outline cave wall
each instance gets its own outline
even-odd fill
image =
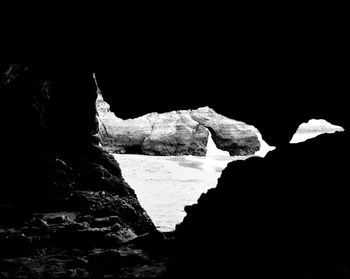
[[[200,13],[198,8],[186,11],[186,18],[177,13],[173,17],[162,11],[160,19],[142,11],[147,17],[138,22],[131,16],[121,22],[102,14],[104,21],[94,20],[94,28],[87,29],[88,39],[81,44],[81,21],[78,28],[69,27],[75,40],[57,37],[59,32],[40,32],[40,36],[33,38],[31,31],[23,37],[20,31],[13,34],[22,40],[16,46],[15,59],[35,41],[39,47],[33,46],[38,52],[46,52],[40,57],[46,62],[36,66],[36,74],[44,79],[57,75],[64,79],[67,74],[73,80],[89,69],[97,74],[106,99],[114,111],[123,118],[133,118],[152,111],[160,112],[209,106],[219,113],[257,127],[269,145],[281,147],[264,159],[256,159],[229,165],[219,183],[220,190],[212,190],[201,198],[200,204],[187,209],[189,215],[179,230],[179,248],[174,257],[175,276],[184,273],[189,266],[189,275],[217,271],[226,277],[235,271],[235,264],[246,268],[239,278],[250,277],[249,271],[255,270],[261,278],[261,268],[275,266],[277,271],[286,266],[288,270],[304,270],[303,276],[289,276],[285,273],[277,274],[277,278],[300,278],[305,277],[328,278],[347,278],[349,267],[346,231],[347,210],[346,193],[348,147],[348,102],[346,96],[348,89],[348,48],[346,17],[334,12],[327,6],[327,12],[318,12],[318,3],[310,9],[305,5],[297,9],[303,12],[286,15],[286,10],[271,9],[272,15],[259,11],[255,14],[248,8],[243,19],[235,16],[231,9],[227,9],[228,15],[215,11]],[[17,198],[25,196],[22,191],[33,186],[28,181],[39,155],[49,145],[54,151],[57,146],[70,148],[68,141],[75,141],[69,134],[76,123],[66,114],[65,106],[91,110],[91,104],[81,107],[85,94],[79,90],[73,103],[60,101],[61,105],[53,118],[70,120],[57,131],[74,123],[71,129],[62,129],[66,136],[42,128],[40,116],[32,101],[33,85],[29,77],[16,84],[21,90],[4,88],[1,80],[2,157],[1,199],[11,187],[18,185]],[[298,220],[284,217],[285,212],[290,217],[295,209],[303,224],[310,227],[309,216],[319,228],[321,222],[319,216],[314,219],[310,212],[303,217],[294,200],[287,198],[290,193],[298,200],[306,193],[302,209],[329,204],[327,194],[331,191],[335,207],[325,218],[329,227],[301,237],[302,233],[296,238],[285,230],[289,221],[293,226]],[[300,123],[311,118],[321,118],[345,128],[345,134],[323,135],[308,143],[284,147]],[[81,125],[89,127],[82,138],[89,138],[95,122],[90,114],[90,122],[81,117]],[[281,190],[286,199],[273,199],[272,190]],[[279,186],[290,179],[292,183],[287,192]],[[77,54],[84,51],[82,63],[75,62]],[[11,40],[2,39],[4,47],[12,47]],[[17,17],[3,25],[6,34],[8,28]],[[248,176],[252,181],[240,178],[239,171]],[[95,52],[98,63],[88,61]],[[339,216],[337,224],[331,224],[334,214]],[[18,26],[26,31],[29,20]],[[279,253],[287,246],[293,253]],[[344,229],[339,237],[333,228]],[[306,231],[303,227],[297,226],[292,231]],[[65,145],[48,134],[56,134]],[[343,249],[334,249],[329,239],[334,239],[335,246]],[[61,57],[66,57],[66,63],[57,63]],[[298,253],[294,252],[303,245],[307,248]],[[9,65],[0,65],[1,74]],[[40,102],[49,102],[40,93]],[[81,148],[80,141],[72,149]],[[263,188],[256,186],[256,182],[264,184]],[[274,206],[284,209],[278,213]],[[306,178],[307,183],[301,183],[301,178]],[[316,245],[318,240],[326,246]],[[53,37],[47,41],[46,34]],[[80,40],[79,47],[73,44]],[[282,219],[282,228],[277,224]],[[299,261],[302,265],[292,265]],[[278,201],[287,201],[286,205]],[[329,231],[331,238],[326,238]]]
[[[179,82],[181,75],[176,75],[176,68],[167,73],[153,68],[146,74],[137,76],[137,83],[127,90],[131,80],[116,82],[115,74],[110,68],[99,65],[91,68],[73,65],[27,65],[11,68],[2,79],[6,114],[4,128],[8,147],[2,159],[6,163],[3,170],[9,183],[3,184],[1,198],[8,203],[9,196],[19,204],[30,206],[48,200],[52,193],[61,197],[75,189],[80,190],[102,190],[119,195],[130,197],[142,223],[130,224],[137,233],[154,228],[136,202],[133,192],[122,179],[117,163],[96,146],[95,91],[91,72],[96,72],[99,85],[112,109],[124,118],[139,116],[145,112],[184,109],[208,105],[219,113],[255,126],[270,145],[277,145],[276,151],[264,159],[255,158],[242,162],[231,163],[224,171],[217,187],[201,197],[197,205],[186,208],[188,215],[176,231],[176,248],[169,267],[170,275],[176,276],[203,274],[226,274],[234,269],[236,275],[265,273],[278,278],[292,274],[344,274],[349,266],[348,217],[347,165],[341,160],[348,157],[348,131],[347,103],[342,90],[344,84],[337,82],[341,73],[328,65],[320,68],[313,67],[312,74],[307,70],[293,68],[282,74],[279,69],[269,69],[262,75],[238,75],[236,84],[225,80],[220,76],[226,69],[216,72],[200,70],[192,77]],[[287,144],[300,123],[311,118],[323,118],[346,129],[344,133],[335,135],[323,135],[311,142],[291,146]],[[341,151],[333,152],[336,145],[344,147]],[[308,74],[306,79],[297,77]],[[129,89],[138,94],[129,94]],[[78,200],[87,199],[78,195]]]
[[[10,64],[2,67],[1,80],[1,92],[4,97],[4,106],[2,112],[5,112],[4,128],[7,146],[4,151],[2,158],[4,165],[2,170],[5,183],[2,184],[0,203],[2,209],[0,217],[0,222],[15,221],[17,211],[28,214],[38,211],[76,211],[82,214],[101,214],[94,211],[105,210],[105,214],[118,216],[121,227],[131,229],[131,232],[138,234],[154,229],[154,225],[139,203],[133,189],[125,182],[118,164],[113,157],[98,146],[99,140],[95,135],[98,131],[98,125],[95,102],[97,97],[96,88],[91,69],[81,65],[53,63],[49,64]],[[113,206],[112,199],[116,203],[122,203],[119,207]],[[99,200],[95,197],[104,192]]]
[[[260,131],[264,140],[277,148],[263,159],[257,158],[232,163],[224,170],[216,188],[201,196],[197,204],[187,207],[185,220],[177,227],[175,250],[169,265],[169,276],[174,278],[210,276],[214,278],[232,276],[246,278],[266,276],[270,278],[348,278],[350,248],[348,238],[349,231],[348,186],[347,164],[349,135],[348,101],[345,93],[347,88],[343,52],[328,47],[329,43],[300,48],[266,49],[257,43],[260,52],[243,51],[234,55],[238,62],[225,56],[214,62],[200,56],[185,62],[189,55],[168,60],[168,66],[152,61],[154,66],[137,69],[143,73],[134,75],[129,69],[130,78],[124,86],[122,79],[116,85],[114,72],[102,69],[96,74],[100,80],[105,99],[122,119],[135,117],[150,111],[162,112],[208,105],[218,113],[254,126]],[[331,135],[323,135],[304,143],[289,145],[290,140],[300,124],[311,119],[325,119],[333,124],[342,126],[346,132]],[[126,109],[125,104],[130,104],[132,110]],[[236,58],[242,53],[244,58]],[[337,48],[345,47],[338,43]],[[130,95],[126,92],[138,92]],[[233,67],[227,66],[232,61]],[[122,103],[119,96],[123,95]]]

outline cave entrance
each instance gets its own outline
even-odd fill
[[[235,121],[220,115],[208,107],[185,111],[176,111],[160,114],[154,112],[134,119],[123,120],[110,111],[110,107],[103,99],[100,91],[96,103],[97,109],[101,123],[105,123],[100,130],[100,137],[103,144],[113,143],[119,145],[109,149],[120,165],[124,178],[135,191],[141,204],[148,213],[160,231],[171,231],[175,229],[175,225],[181,222],[185,215],[184,206],[196,203],[201,194],[212,188],[216,187],[218,179],[228,163],[237,160],[243,160],[253,156],[263,157],[269,152],[275,149],[264,141],[259,131],[254,128],[260,144],[260,150],[252,154],[241,156],[230,156],[230,152],[221,150],[216,143],[218,136],[212,127],[218,128],[217,123],[222,121],[224,127],[229,127],[230,121]],[[297,131],[290,143],[300,142],[306,139],[331,130],[325,126],[323,130],[311,128],[315,123],[311,122]],[[237,120],[234,124],[237,130],[242,129],[246,124]],[[220,144],[225,146],[227,138],[222,132]],[[192,155],[188,155],[188,151],[197,150]],[[120,154],[115,154],[116,150],[121,150]],[[172,154],[168,153],[178,149]],[[210,120],[215,116],[215,121]]]
[[[209,130],[206,156],[194,156],[190,155],[180,156],[153,156],[130,154],[114,154],[114,156],[119,163],[125,179],[135,191],[141,204],[148,213],[160,231],[171,231],[175,229],[175,225],[181,222],[185,216],[184,206],[196,203],[201,194],[206,192],[209,188],[215,188],[217,184],[217,180],[221,175],[222,171],[226,168],[227,164],[233,161],[246,159],[252,156],[230,156],[228,152],[218,149]],[[333,125],[324,120],[317,120],[301,124],[290,143],[298,143],[321,134],[344,130],[341,127]],[[269,152],[276,148],[268,145],[259,133],[258,136],[261,142],[261,148],[254,156],[264,157]]]
[[[245,158],[237,156],[231,157],[228,152],[223,151],[217,148],[210,134],[207,145],[207,156],[195,156],[191,155],[177,156],[151,156],[135,154],[113,154],[122,169],[123,176],[135,191],[141,204],[147,212],[160,231],[171,231],[175,229],[175,225],[181,222],[186,214],[184,211],[184,206],[196,203],[201,194],[217,185],[217,180],[229,162]]]
[[[226,117],[217,113],[209,107],[204,107],[193,110],[183,110],[164,113],[151,113],[132,119],[121,119],[111,111],[108,103],[104,101],[100,89],[97,96],[96,107],[99,118],[100,129],[99,136],[102,146],[112,153],[120,165],[124,178],[135,191],[141,204],[147,212],[160,231],[171,231],[175,229],[175,225],[181,222],[185,215],[184,206],[196,203],[201,194],[212,188],[216,187],[218,178],[230,162],[236,160],[243,160],[253,155],[259,141],[256,137],[257,130],[252,126]],[[230,152],[240,155],[239,148],[242,148],[244,155],[240,156],[230,156]],[[225,151],[218,147],[218,144],[226,150],[231,151]]]

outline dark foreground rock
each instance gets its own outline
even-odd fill
[[[325,134],[304,143],[285,145],[268,154],[265,158],[251,158],[244,161],[231,162],[223,172],[216,187],[201,195],[197,204],[185,208],[187,215],[184,220],[176,229],[176,249],[169,266],[169,276],[173,278],[200,278],[206,276],[214,278],[350,278],[350,238],[349,203],[350,191],[348,186],[349,178],[347,174],[348,165],[343,160],[349,156],[349,151],[324,153],[323,151],[338,145],[343,146],[350,140],[347,132],[339,132],[333,135]]]
[[[116,117],[109,109],[109,105],[103,100],[102,95],[99,95],[97,102],[97,109],[99,116],[99,136],[104,147],[111,152],[118,153],[134,153],[150,155],[171,155],[175,156],[186,155],[205,156],[207,143],[211,132],[214,141],[218,148],[229,152],[231,156],[238,155],[251,155],[260,149],[260,143],[257,136],[258,130],[251,126],[239,121],[232,120],[217,113],[208,107],[203,107],[196,110],[181,110],[158,114],[159,113],[150,113],[137,118],[124,120]]]
[[[115,158],[98,146],[99,140],[95,135],[98,131],[95,102],[97,96],[92,74],[88,69],[78,65],[79,71],[57,67],[13,64],[2,68],[1,81],[2,92],[6,98],[4,103],[13,105],[10,120],[3,125],[11,144],[2,157],[3,162],[0,201],[0,278],[68,278],[116,276],[123,273],[122,269],[140,266],[146,265],[153,266],[153,256],[134,245],[124,244],[131,240],[154,231],[155,226],[140,204],[134,191],[125,181]],[[161,273],[164,268],[163,255],[159,255],[156,268],[149,273]]]
[[[0,278],[93,278],[118,277],[129,278],[140,277],[144,278],[151,277],[160,277],[164,276],[171,238],[156,231],[143,234],[139,237],[129,228],[125,225],[121,225],[119,218],[115,216],[106,218],[103,226],[95,227],[97,220],[102,218],[94,218],[93,216],[75,212],[64,212],[65,215],[59,212],[47,214],[37,213],[33,218],[24,220],[16,226],[0,226]],[[75,216],[71,219],[68,215]]]
[[[1,235],[0,277],[62,277],[149,277],[163,274],[165,257],[161,256],[162,247],[176,247],[169,266],[168,275],[174,278],[226,278],[235,276],[239,278],[349,278],[349,243],[348,142],[348,103],[344,89],[347,85],[343,54],[331,31],[333,48],[322,49],[323,44],[317,44],[315,60],[311,59],[308,51],[292,62],[299,53],[283,50],[276,55],[274,47],[265,62],[244,63],[248,67],[238,71],[233,84],[231,74],[227,75],[227,67],[209,64],[196,74],[192,67],[187,68],[187,57],[168,73],[162,65],[157,72],[149,70],[154,58],[136,76],[128,71],[118,71],[117,63],[110,63],[110,68],[100,69],[103,90],[114,111],[124,118],[136,117],[150,111],[173,111],[183,108],[185,99],[187,109],[208,104],[221,114],[253,124],[260,130],[269,144],[277,146],[277,150],[263,159],[256,158],[230,164],[221,177],[218,188],[201,197],[198,204],[186,208],[188,215],[176,233],[176,241],[166,238],[164,243],[157,235],[154,244],[144,232],[133,244],[138,222],[123,225],[123,210],[119,213],[109,202],[120,197],[130,198],[129,190],[119,177],[116,163],[109,164],[109,157],[104,155],[90,165],[89,160],[97,154],[86,151],[97,146],[95,135],[98,125],[95,106],[96,92],[91,77],[93,70],[85,65],[71,63],[31,65],[0,66],[7,74],[1,77],[2,111],[10,110],[2,118],[3,134],[0,201]],[[312,118],[323,118],[346,129],[344,135],[324,135],[314,141],[295,146],[285,146],[299,124]],[[116,73],[129,77],[116,95]],[[212,92],[225,92],[229,87],[238,94],[218,94],[219,102],[213,102]],[[179,76],[177,72],[186,73],[193,79],[192,87]],[[171,100],[164,98],[164,88],[170,91]],[[114,190],[103,190],[98,187],[103,180],[104,188]],[[158,252],[145,248],[158,246]],[[123,92],[141,92],[137,96]],[[127,57],[127,64],[136,69]],[[332,53],[332,63],[326,62]],[[152,98],[143,92],[152,92]],[[154,84],[161,85],[154,91]],[[322,43],[326,37],[322,31]],[[105,206],[110,209],[99,210]],[[153,77],[152,82],[144,86]],[[239,92],[257,92],[245,94]]]

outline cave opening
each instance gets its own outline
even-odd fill
[[[283,139],[297,124],[312,117],[328,119],[325,113],[313,114],[312,107],[309,114],[287,116],[287,124],[282,114],[278,121],[266,124],[269,128],[261,130],[265,140],[278,147],[263,159],[245,154],[255,151],[258,137],[245,136],[248,145],[242,145],[242,140],[230,145],[224,136],[218,141],[218,133],[212,136],[206,127],[214,124],[201,116],[213,114],[211,108],[205,107],[167,112],[181,133],[175,140],[160,141],[158,135],[163,131],[161,118],[168,120],[160,111],[137,117],[143,124],[138,129],[153,136],[137,138],[137,132],[129,133],[124,142],[136,141],[137,151],[129,146],[113,156],[98,146],[94,87],[90,83],[91,75],[75,70],[58,76],[54,74],[38,79],[33,69],[11,66],[1,82],[6,86],[5,96],[12,98],[10,104],[16,104],[16,114],[12,109],[6,131],[14,138],[13,146],[17,147],[26,138],[26,148],[8,148],[7,177],[11,177],[10,183],[2,185],[0,218],[7,217],[11,224],[0,223],[1,272],[11,275],[18,270],[50,270],[35,263],[38,258],[43,264],[62,263],[62,276],[68,277],[66,271],[73,267],[87,275],[96,271],[108,272],[118,263],[136,266],[151,262],[145,252],[135,248],[136,243],[153,248],[163,246],[167,237],[176,234],[178,272],[186,270],[186,262],[196,271],[198,266],[208,266],[217,271],[218,262],[227,260],[223,252],[229,247],[239,270],[242,252],[246,257],[244,264],[252,264],[275,271],[280,268],[287,272],[292,269],[282,265],[296,260],[317,263],[316,269],[326,262],[332,263],[334,254],[343,267],[344,261],[339,251],[349,251],[348,238],[349,232],[344,221],[348,219],[348,186],[341,179],[347,179],[348,166],[340,160],[348,157],[346,132],[322,136],[297,144],[280,145],[269,140],[283,130]],[[160,190],[149,201],[165,202],[164,208],[169,208],[177,203],[172,200],[175,194],[187,198],[187,190],[191,187],[196,190],[219,172],[217,166],[212,167],[207,159],[208,143],[212,144],[211,139],[217,147],[222,146],[235,157],[250,156],[248,160],[229,163],[219,178],[215,177],[213,188],[204,195],[198,192],[199,201],[185,208],[186,217],[173,234],[155,233],[156,227],[140,204],[140,194],[133,192],[136,184],[131,179],[142,175],[139,185],[150,195],[145,185]],[[337,114],[328,120],[346,127],[344,119]],[[268,118],[263,116],[254,122],[243,120],[257,127]],[[319,134],[319,129],[302,130],[299,134]],[[272,267],[268,265],[279,260],[281,254],[289,259]],[[174,227],[165,222],[157,228],[166,231]],[[156,212],[161,215],[175,213],[169,210],[162,211],[156,205]],[[100,132],[112,135],[105,122]],[[172,184],[179,182],[186,189],[182,192]],[[8,199],[7,189],[16,203]],[[277,258],[264,253],[271,250]],[[118,121],[132,123],[132,118]],[[253,253],[244,254],[248,246]],[[252,266],[242,265],[246,272]],[[148,171],[147,176],[141,173],[140,169]],[[145,152],[154,154],[123,154]],[[12,123],[22,123],[20,129]],[[172,173],[167,166],[178,170]],[[53,209],[57,210],[54,215],[48,213]],[[131,126],[124,124],[122,131]],[[139,167],[143,159],[145,168]],[[130,167],[123,166],[123,159]],[[79,256],[79,262],[71,261]],[[233,110],[230,104],[226,111]],[[164,129],[172,135],[171,129]],[[197,153],[183,154],[188,151]],[[182,121],[189,124],[184,127]],[[170,142],[165,148],[164,142]],[[280,199],[273,197],[277,193]]]
[[[231,156],[229,151],[223,150],[217,147],[218,136],[212,126],[198,126],[190,131],[190,127],[184,127],[191,132],[204,135],[204,140],[199,136],[192,141],[184,141],[191,136],[184,132],[176,134],[178,129],[182,129],[182,123],[189,123],[189,118],[183,111],[167,114],[162,114],[154,112],[131,120],[124,121],[111,112],[109,104],[103,100],[102,93],[98,90],[98,96],[96,104],[100,122],[105,125],[101,126],[105,134],[99,134],[103,144],[113,155],[120,164],[124,178],[136,192],[141,204],[146,210],[160,231],[172,231],[183,219],[186,214],[184,208],[189,205],[195,204],[200,196],[211,188],[215,188],[222,172],[231,161],[245,160],[251,157],[264,157],[271,151],[275,150],[275,147],[268,145],[263,139],[259,131],[255,129],[260,145],[259,149],[252,154],[240,156]],[[301,124],[289,143],[298,143],[325,133],[329,133],[342,130],[340,126],[335,126],[324,120],[310,120],[309,122]],[[204,150],[204,152],[189,153],[189,150],[174,152],[177,146],[192,145],[191,150],[196,149]],[[106,132],[106,125],[112,126],[111,133],[117,130],[112,141],[108,140],[111,136]],[[145,148],[143,144],[151,137],[157,140],[155,144]],[[141,132],[142,138],[138,141],[134,136]],[[166,140],[162,141],[160,135],[166,135]],[[167,153],[159,153],[158,150],[167,150]],[[151,134],[156,129],[157,138]],[[179,116],[179,122],[172,121]],[[202,149],[198,146],[198,142],[202,144]]]
[[[218,124],[212,125],[210,119],[214,113],[210,108],[204,107],[197,110],[182,110],[165,113],[152,112],[132,119],[122,119],[117,117],[115,113],[110,110],[110,105],[102,98],[102,93],[98,88],[98,95],[96,106],[99,117],[100,127],[99,136],[103,147],[111,153],[120,165],[124,178],[136,192],[141,203],[159,230],[164,231],[173,231],[176,225],[181,223],[186,214],[184,208],[197,202],[199,197],[210,189],[215,188],[222,172],[231,161],[245,160],[251,157],[264,157],[276,148],[267,144],[258,130],[253,126],[253,130],[259,142],[259,148],[250,154],[234,152],[221,149],[217,146],[225,148],[230,139],[225,135],[218,134]],[[295,133],[290,143],[302,142],[318,135],[335,131],[341,131],[341,127],[335,126],[324,120],[312,120],[301,125]],[[236,130],[250,131],[251,127],[239,122],[232,122]],[[221,116],[214,120],[218,122],[225,122],[223,126],[227,130],[227,118]],[[235,143],[234,148],[239,150],[241,142]],[[201,117],[206,118],[201,123]]]
[[[216,186],[218,178],[229,163],[235,160],[244,160],[255,154],[260,148],[260,142],[256,133],[262,138],[256,128],[218,114],[207,106],[197,109],[183,110],[161,113],[153,112],[131,119],[122,119],[117,116],[118,114],[111,111],[110,106],[103,98],[102,93],[97,86],[98,96],[96,102],[100,130],[98,135],[100,139],[102,147],[112,154],[119,164],[124,178],[136,192],[141,204],[145,209],[157,227],[162,231],[173,231],[176,225],[180,223],[186,214],[184,208],[189,205],[196,203],[201,194]],[[237,135],[236,141],[232,135]]]

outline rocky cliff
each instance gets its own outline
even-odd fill
[[[146,262],[149,256],[136,248],[130,248],[129,242],[145,234],[156,233],[154,224],[141,206],[134,191],[123,178],[117,160],[98,146],[98,138],[94,136],[98,130],[95,102],[97,95],[91,72],[81,65],[70,65],[73,70],[68,69],[63,65],[52,65],[12,64],[2,68],[1,76],[1,90],[6,104],[14,104],[17,113],[8,114],[10,120],[3,124],[7,134],[7,148],[2,153],[3,166],[2,171],[3,182],[1,186],[0,207],[0,278],[86,277],[99,276],[106,272],[115,274],[122,265],[138,264]]]
[[[132,119],[123,120],[115,116],[109,109],[109,105],[103,100],[102,95],[99,95],[96,105],[99,116],[99,135],[102,145],[112,152],[119,153],[136,153],[150,155],[190,155],[205,156],[209,133],[209,129],[213,135],[213,139],[218,148],[229,152],[231,156],[238,155],[250,155],[259,150],[260,146],[259,140],[257,136],[258,130],[253,127],[242,122],[236,121],[219,114],[209,107],[203,107],[196,110],[181,110],[162,113],[150,113],[140,117]]]

